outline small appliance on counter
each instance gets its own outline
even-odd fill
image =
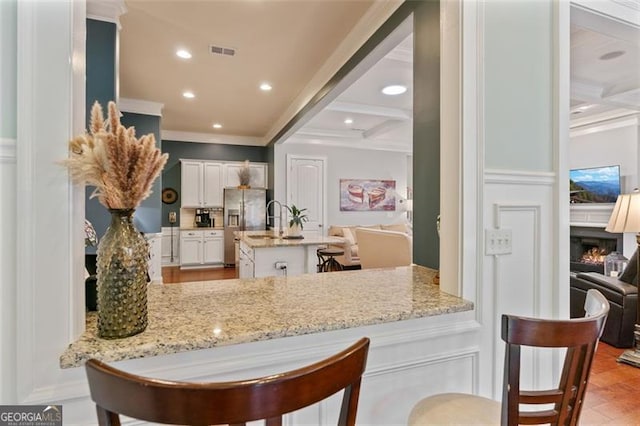
[[[196,209],[195,220],[195,225],[198,227],[211,227],[212,225],[212,220],[211,213],[209,209]]]

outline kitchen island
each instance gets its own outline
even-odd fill
[[[299,239],[283,237],[271,231],[244,231],[235,233],[238,245],[239,278],[245,278],[308,274],[316,274],[318,261],[317,252],[318,248],[328,245],[342,245],[343,240],[339,238],[322,236],[316,237],[307,237]]]
[[[143,333],[125,339],[105,340],[97,337],[95,316],[88,316],[86,332],[65,350],[60,359],[60,368],[75,369],[91,358],[97,358],[136,374],[167,379],[198,381],[243,379],[281,372],[313,362],[339,351],[363,336],[371,338],[371,347],[361,393],[358,424],[399,424],[404,422],[412,404],[424,395],[441,390],[473,391],[478,353],[478,327],[471,302],[443,292],[431,282],[436,271],[415,265],[396,268],[333,272],[307,275],[161,285],[151,284],[148,292],[149,326]],[[332,424],[338,402],[333,399],[292,414],[289,424]],[[93,416],[92,404],[78,395],[78,407],[74,407],[74,419],[82,423],[82,410]]]

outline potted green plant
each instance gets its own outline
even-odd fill
[[[292,237],[301,237],[303,228],[303,223],[309,221],[307,216],[304,212],[308,209],[299,209],[293,204],[290,206],[285,206],[288,210],[290,215],[289,226],[289,230],[288,235]]]

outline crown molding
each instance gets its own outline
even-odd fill
[[[636,0],[570,0],[574,8],[572,11],[572,22],[575,16],[582,27],[584,23],[595,23],[598,25],[603,25],[603,21],[597,22],[599,19],[604,18],[626,24],[636,28],[640,27],[640,1]],[[582,10],[592,14],[592,16],[587,16],[582,13]],[[576,7],[580,9],[575,15]]]
[[[124,112],[141,114],[158,116],[162,116],[162,110],[165,104],[148,101],[135,99],[125,98],[120,98],[117,104],[120,111]]]
[[[597,121],[571,128],[570,131],[570,137],[574,137],[594,133],[611,130],[624,127],[633,126],[638,126],[640,123],[638,116],[640,114],[633,114],[620,117],[615,117],[604,120]]]
[[[169,130],[161,130],[161,139],[164,140],[184,142],[206,143],[215,144],[238,145],[257,146],[264,146],[263,139],[256,137],[231,135],[200,133]]]
[[[99,20],[100,21],[115,23],[119,30],[121,27],[119,17],[127,12],[127,8],[123,0],[87,0],[86,5],[86,9],[87,19]]]

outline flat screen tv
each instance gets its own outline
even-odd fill
[[[620,167],[617,165],[611,166],[570,170],[570,203],[615,203],[618,195],[620,194]]]

